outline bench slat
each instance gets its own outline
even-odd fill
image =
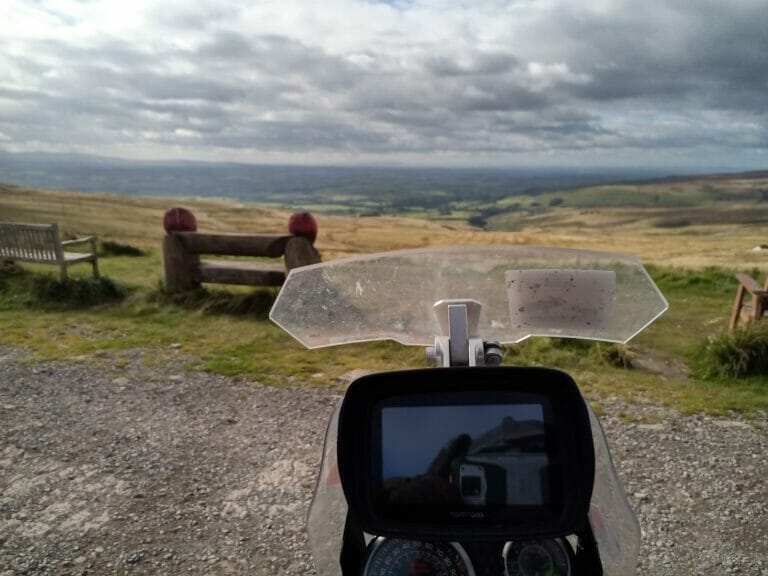
[[[15,260],[44,263],[57,263],[57,261],[55,253],[45,252],[37,250],[31,250],[15,249],[13,250],[4,250],[0,251],[0,256],[10,260]]]
[[[4,258],[40,262],[58,262],[56,246],[56,229],[50,225],[35,225],[31,227],[27,225],[0,223],[0,253]]]

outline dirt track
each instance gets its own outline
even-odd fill
[[[113,369],[116,358],[100,357],[68,364],[28,362],[20,350],[0,349],[0,575],[45,574],[201,574],[304,575],[313,573],[303,527],[319,459],[326,418],[339,397],[327,391],[305,388],[277,389],[206,374],[178,372],[170,350],[150,369],[129,355],[119,358],[125,368]],[[606,430],[631,499],[643,524],[644,537],[640,573],[653,575],[738,574],[768,576],[768,420],[715,419],[701,416],[685,418],[647,406],[627,407],[615,399],[603,398]],[[633,411],[647,423],[628,423],[616,416],[621,411]]]

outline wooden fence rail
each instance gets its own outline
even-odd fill
[[[163,258],[164,282],[167,290],[174,292],[192,289],[203,283],[237,284],[259,286],[280,286],[284,282],[287,272],[296,267],[320,262],[320,255],[309,240],[303,237],[288,235],[259,235],[186,232],[168,232],[163,241]],[[266,262],[238,260],[201,260],[200,255],[283,258],[283,264],[275,264]]]

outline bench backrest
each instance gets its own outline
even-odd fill
[[[16,260],[24,260],[36,262],[57,262],[64,258],[57,224],[33,224],[0,222],[0,259]]]

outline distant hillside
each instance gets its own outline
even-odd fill
[[[515,194],[540,194],[549,191],[633,179],[645,179],[664,175],[652,170],[636,170],[494,169],[287,166],[181,162],[136,162],[90,156],[45,154],[12,154],[0,152],[0,182],[27,187],[139,195],[189,197],[223,197],[252,202],[290,207],[305,206],[318,211],[345,214],[396,214],[424,211],[441,211],[445,213],[464,209],[466,203],[491,203]]]
[[[442,245],[515,244],[570,247],[635,254],[645,262],[668,266],[699,268],[715,265],[742,270],[768,267],[768,251],[759,247],[768,244],[768,201],[759,201],[758,192],[768,184],[765,180],[732,178],[713,185],[711,180],[701,179],[685,183],[599,186],[564,192],[554,192],[503,199],[497,208],[505,211],[487,217],[482,226],[468,224],[479,215],[477,206],[448,214],[426,213],[420,218],[397,216],[365,217],[317,213],[320,230],[317,244],[325,259],[397,249]],[[194,211],[201,231],[285,233],[289,211],[224,199],[178,199],[39,190],[0,184],[0,217],[5,220],[60,224],[66,236],[98,235],[101,240],[111,240],[157,251],[164,233],[162,226],[163,212],[174,205],[183,205]],[[608,206],[610,197],[617,203]],[[697,204],[694,199],[706,198]]]
[[[739,227],[738,232],[732,228],[727,234],[755,233],[760,239],[759,245],[768,242],[768,172],[751,172],[743,174],[703,176],[661,179],[638,183],[607,184],[532,195],[514,195],[487,206],[469,219],[472,224],[490,230],[511,232],[536,226],[541,229],[577,232],[588,229],[614,230],[627,234],[645,231],[648,236],[665,231],[685,236],[685,244],[690,244],[692,239],[714,234],[723,236],[727,233],[722,226]],[[719,241],[726,242],[722,236]]]
[[[710,175],[672,176],[649,171],[632,173],[623,171],[513,170],[429,168],[283,166],[180,162],[136,162],[89,156],[44,154],[11,154],[0,152],[0,182],[35,188],[110,193],[133,196],[157,196],[183,198],[225,198],[291,210],[305,209],[324,214],[362,216],[407,216],[490,230],[514,232],[530,225],[572,227],[589,220],[590,224],[616,225],[631,208],[634,220],[643,220],[648,227],[684,228],[699,224],[725,222],[760,225],[768,222],[768,171]]]

